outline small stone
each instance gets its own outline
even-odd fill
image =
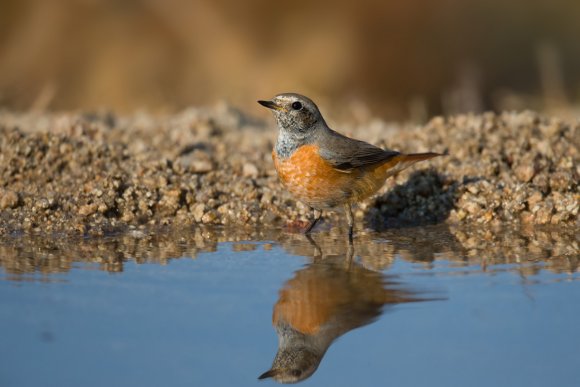
[[[533,166],[528,164],[524,164],[519,166],[514,170],[514,172],[516,176],[520,181],[525,183],[528,182],[534,177],[535,171]]]
[[[79,208],[78,213],[81,216],[89,216],[93,214],[97,211],[98,207],[96,203],[91,203],[93,204],[88,204],[84,205]]]
[[[50,208],[51,205],[48,199],[44,198],[42,198],[38,200],[36,204],[38,208],[45,210],[49,208]]]
[[[146,237],[146,233],[141,230],[138,230],[134,229],[130,231],[129,232],[128,234],[133,238],[138,239],[142,239]]]
[[[486,211],[482,218],[486,223],[491,221],[492,220],[494,216],[493,211],[489,210],[487,211]]]
[[[571,200],[570,202],[566,204],[565,209],[565,210],[573,215],[577,215],[580,207],[580,195],[577,195],[575,200]]]
[[[201,220],[203,224],[207,224],[214,223],[217,218],[217,216],[214,211],[209,211],[202,216]]]
[[[106,213],[109,209],[108,205],[103,201],[99,203],[97,207],[98,212],[102,214]]]
[[[174,215],[180,206],[180,201],[181,191],[178,189],[173,189],[164,192],[162,197],[158,202],[158,211],[161,216],[170,216]]]
[[[545,193],[548,189],[549,185],[548,179],[545,173],[541,173],[541,174],[535,176],[533,179],[532,183],[539,189],[543,192]]]
[[[243,176],[245,177],[256,178],[258,175],[258,169],[254,164],[250,163],[245,163],[243,166]]]
[[[541,192],[537,191],[533,191],[535,192],[530,196],[527,198],[528,208],[533,208],[535,205],[543,200],[543,196]]]
[[[550,223],[553,211],[553,207],[554,206],[549,203],[545,203],[545,204],[541,206],[535,214],[535,223],[538,224],[546,224]]]
[[[479,193],[479,188],[478,186],[474,184],[469,184],[471,185],[467,185],[467,187],[466,187],[469,192],[475,195]]]
[[[571,174],[565,171],[559,171],[554,173],[550,177],[549,183],[551,189],[555,191],[567,191],[572,183],[572,179]]]
[[[217,208],[217,212],[222,215],[224,215],[228,213],[229,209],[229,205],[227,204],[223,204]]]
[[[532,223],[534,218],[533,214],[528,211],[522,211],[522,213],[520,215],[520,221],[524,223]]]
[[[466,203],[463,207],[467,212],[473,215],[477,214],[480,212],[481,208],[478,204],[472,201]]]
[[[561,222],[565,217],[565,215],[563,214],[554,214],[551,219],[550,222],[552,224],[557,224]]]
[[[19,197],[17,193],[11,190],[5,190],[4,192],[0,191],[0,209],[16,208],[18,206],[19,202]]]
[[[272,203],[274,196],[272,192],[271,191],[268,191],[264,192],[260,200],[262,204],[263,203],[268,204]]]
[[[211,162],[204,160],[196,160],[191,162],[190,166],[190,170],[194,173],[205,173],[209,172],[213,170],[213,166]]]
[[[127,211],[123,213],[121,217],[121,221],[129,223],[135,219],[135,215],[130,211]]]
[[[196,222],[201,222],[203,216],[206,211],[206,207],[205,204],[201,203],[200,203],[194,206],[192,214]]]

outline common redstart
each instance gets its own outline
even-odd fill
[[[257,102],[272,110],[279,129],[279,133],[272,155],[275,167],[282,184],[299,200],[311,207],[314,212],[314,218],[304,231],[308,234],[322,217],[322,210],[343,206],[347,217],[349,229],[349,239],[352,240],[354,221],[352,210],[352,205],[376,193],[382,186],[387,178],[420,161],[443,155],[431,152],[426,153],[404,154],[393,150],[383,149],[365,142],[347,137],[329,128],[315,103],[307,97],[293,93],[278,94],[272,100],[261,100]]]

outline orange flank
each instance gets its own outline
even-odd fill
[[[318,145],[307,144],[300,147],[287,159],[278,159],[275,150],[272,154],[275,167],[283,185],[299,200],[315,208],[328,208],[344,203],[354,203],[373,195],[381,188],[387,178],[408,167],[416,162],[438,156],[438,153],[427,153],[406,155],[402,154],[394,157],[385,162],[349,170],[338,170],[320,156]]]

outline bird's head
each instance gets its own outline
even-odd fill
[[[319,365],[323,354],[319,354],[305,348],[294,348],[292,349],[283,349],[278,351],[271,369],[260,375],[258,379],[272,378],[280,383],[296,383],[308,378],[315,372]]]
[[[313,101],[306,97],[299,94],[291,93],[278,94],[270,100],[259,100],[258,103],[272,110],[277,122],[279,129],[295,135],[304,136],[315,129],[320,124],[325,122],[318,108]]]

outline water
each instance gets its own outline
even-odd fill
[[[580,386],[580,340],[578,333],[580,296],[578,240],[574,232],[466,231],[439,226],[359,233],[351,249],[338,230],[317,232],[312,241],[301,235],[279,230],[259,231],[194,230],[84,240],[8,237],[0,241],[0,386],[264,386],[278,384],[271,378],[257,380],[260,375],[303,381],[302,385],[323,386],[383,385],[404,386],[490,386]],[[269,372],[279,348],[278,335],[284,338],[274,371]]]

